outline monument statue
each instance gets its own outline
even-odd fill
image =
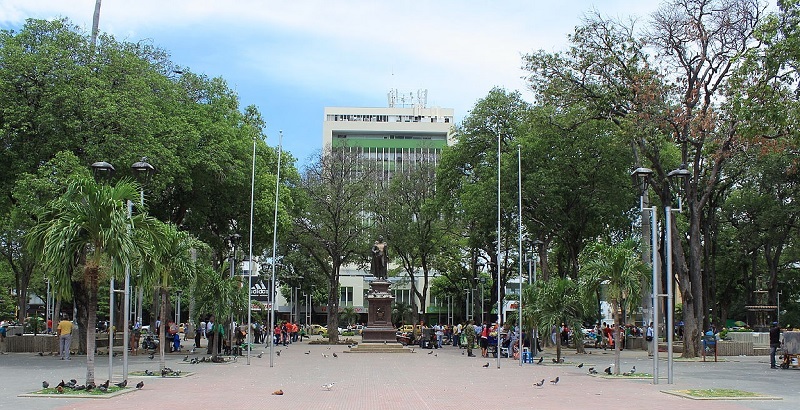
[[[376,279],[387,279],[388,275],[387,271],[388,261],[388,247],[382,236],[377,239],[371,249],[372,258],[370,268],[370,272]]]

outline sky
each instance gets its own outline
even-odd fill
[[[392,89],[406,94],[428,89],[428,107],[454,108],[457,123],[469,114],[469,110],[494,87],[520,91],[525,99],[532,99],[523,79],[522,56],[540,49],[552,52],[567,49],[567,37],[585,14],[594,10],[607,17],[626,19],[633,16],[644,23],[660,4],[655,0],[509,0],[505,1],[449,0],[386,1],[376,0],[297,0],[293,1],[249,0],[102,0],[99,29],[129,42],[147,41],[167,51],[175,64],[208,77],[222,77],[239,95],[241,107],[256,105],[267,123],[267,144],[277,146],[279,130],[283,132],[283,148],[296,158],[299,169],[322,148],[323,109],[327,106],[387,107],[387,93]],[[51,19],[65,17],[89,34],[96,0],[4,0],[0,2],[0,29],[20,29],[28,18]]]

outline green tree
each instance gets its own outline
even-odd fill
[[[209,266],[200,268],[197,272],[196,293],[202,295],[215,295],[211,297],[201,297],[196,301],[197,307],[200,311],[208,313],[215,317],[214,326],[215,331],[213,336],[209,341],[212,351],[212,360],[216,361],[218,356],[217,352],[219,344],[222,342],[219,330],[227,328],[222,323],[233,314],[243,311],[247,305],[247,294],[248,288],[242,286],[239,278],[228,275],[228,267],[224,266],[218,271]]]
[[[446,222],[441,216],[435,198],[436,187],[435,182],[435,170],[433,162],[422,161],[410,170],[394,173],[387,189],[381,199],[383,212],[377,212],[378,232],[385,232],[392,259],[399,260],[403,271],[410,283],[415,315],[420,311],[417,307],[425,307],[435,257],[445,248]],[[417,288],[417,280],[422,277],[422,289]]]
[[[637,305],[642,276],[646,275],[646,267],[636,252],[636,243],[630,239],[617,244],[611,245],[601,242],[595,242],[587,246],[580,256],[580,269],[582,284],[586,293],[596,295],[595,289],[601,286],[605,286],[605,293],[610,302],[616,326],[614,335],[615,349],[615,374],[619,375],[620,361],[619,355],[622,341],[620,332],[624,324],[623,311],[630,311],[631,307]]]
[[[168,330],[169,295],[173,289],[172,284],[179,280],[185,281],[195,275],[195,265],[191,254],[193,249],[203,246],[187,232],[179,231],[173,224],[160,224],[160,234],[151,238],[155,239],[148,248],[144,265],[150,267],[143,274],[153,276],[147,281],[154,284],[160,297],[160,308],[162,324],[159,328],[160,358],[160,368],[165,368],[165,351],[170,348],[165,336]]]
[[[80,328],[86,329],[87,369],[86,383],[94,383],[95,329],[99,283],[111,275],[120,276],[128,264],[143,251],[141,244],[136,241],[133,233],[157,235],[153,220],[140,213],[129,220],[125,203],[139,197],[139,187],[126,181],[120,181],[113,185],[99,184],[88,178],[81,178],[71,181],[64,195],[51,202],[37,225],[32,228],[28,238],[31,252],[37,255],[43,268],[53,274],[53,285],[57,292],[67,296],[76,291],[83,291],[86,298],[86,314],[79,319]],[[76,290],[75,281],[81,285]]]
[[[589,17],[569,37],[571,47],[564,53],[536,52],[524,57],[525,67],[530,73],[530,84],[538,98],[563,110],[575,105],[585,105],[584,118],[611,121],[631,141],[637,160],[634,166],[644,165],[653,169],[655,174],[651,184],[662,205],[671,205],[675,195],[666,175],[681,163],[687,164],[691,177],[681,188],[685,189],[684,206],[688,211],[687,249],[683,248],[678,229],[678,218],[673,219],[673,258],[684,305],[684,357],[695,357],[699,354],[701,329],[706,316],[702,259],[704,255],[702,230],[709,228],[702,216],[715,192],[722,168],[738,141],[738,117],[722,114],[725,110],[718,102],[727,89],[731,75],[744,61],[738,57],[757,46],[753,34],[762,16],[762,5],[756,0],[740,2],[733,8],[725,0],[668,0],[652,17],[643,34],[639,36],[633,25],[605,19],[596,14]],[[648,46],[657,52],[648,54]]]
[[[549,329],[553,326],[557,326],[563,323],[576,330],[576,344],[582,343],[582,336],[579,332],[582,327],[582,319],[587,315],[589,303],[577,281],[567,278],[562,278],[554,276],[546,280],[542,280],[533,285],[523,288],[523,321],[525,328]],[[560,340],[556,340],[556,360],[560,361],[562,350]]]
[[[328,282],[327,318],[328,336],[331,343],[338,342],[340,270],[342,265],[349,263],[364,263],[369,247],[368,237],[372,223],[368,218],[367,212],[371,209],[374,199],[372,195],[373,187],[377,180],[369,169],[358,157],[343,150],[325,151],[311,164],[305,168],[299,186],[302,204],[294,214],[291,242],[295,243],[308,254],[320,272],[324,272]]]

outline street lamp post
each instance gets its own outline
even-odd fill
[[[652,299],[653,319],[653,366],[654,370],[653,379],[654,384],[658,384],[658,330],[659,326],[658,307],[659,297],[666,297],[666,323],[665,330],[667,337],[667,384],[673,384],[673,344],[674,330],[673,317],[674,313],[672,263],[672,211],[680,213],[682,210],[681,197],[678,195],[678,209],[673,209],[671,204],[665,205],[665,227],[666,233],[665,243],[666,265],[666,294],[658,294],[658,288],[660,281],[657,259],[657,220],[657,212],[656,207],[644,207],[644,195],[649,179],[654,172],[647,168],[640,167],[635,170],[631,174],[640,191],[640,211],[651,211],[651,238],[653,281]],[[668,173],[667,178],[678,178],[680,184],[691,175],[683,164],[681,167]]]
[[[129,344],[130,296],[130,264],[126,264],[125,269],[125,285],[124,298],[125,302],[123,342],[123,380],[127,380],[128,374],[128,354]],[[140,161],[134,163],[131,167],[136,177],[141,182],[140,197],[140,205],[144,207],[144,189],[143,185],[148,182],[150,178],[155,172],[155,168],[146,161],[147,157],[142,157]],[[138,284],[140,296],[138,303],[138,307],[139,315],[141,315],[141,296],[143,293],[143,288]],[[129,201],[127,205],[128,207],[128,218],[131,218],[133,203]]]
[[[252,336],[251,336],[253,328],[252,323],[252,299],[253,255],[253,238],[254,216],[254,193],[255,171],[256,147],[256,138],[253,138],[252,162],[251,181],[250,215],[250,221],[248,255],[248,278],[247,285],[248,289],[247,316],[247,324],[248,328],[247,335],[247,365],[251,365],[251,356]]]
[[[180,318],[181,304],[181,300],[182,290],[176,290],[176,303],[175,322],[176,326],[180,324],[181,323]]]
[[[114,308],[115,300],[114,296],[115,290],[115,282],[113,274],[110,276],[109,297],[109,319],[107,329],[109,340],[108,354],[109,362],[108,371],[109,375],[108,379],[113,380],[113,359],[114,331],[112,331],[114,324]],[[116,169],[109,163],[104,161],[94,162],[91,166],[95,177],[97,180],[110,180]],[[124,330],[124,337],[127,336],[127,326]],[[130,220],[130,208],[129,206],[128,217]],[[89,326],[96,326],[90,323]]]

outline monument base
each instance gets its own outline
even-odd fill
[[[347,353],[413,353],[410,349],[397,342],[381,342],[379,343],[371,342],[361,343],[344,352]]]
[[[392,327],[374,327],[366,326],[362,331],[362,341],[366,343],[372,342],[376,343],[391,342],[396,342],[396,330]]]

